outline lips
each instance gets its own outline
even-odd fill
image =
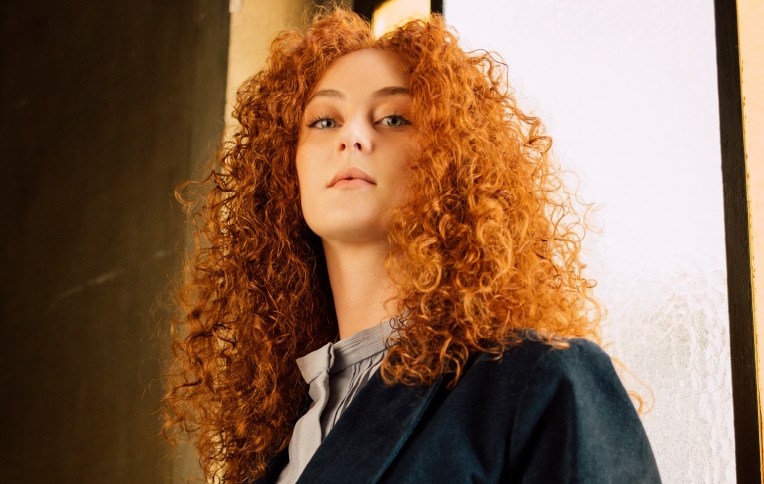
[[[328,188],[353,184],[361,185],[366,184],[376,185],[375,180],[359,168],[352,167],[350,168],[345,168],[339,171],[332,179],[328,185]]]

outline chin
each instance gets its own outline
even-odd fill
[[[361,225],[336,227],[313,227],[309,225],[315,234],[321,238],[324,243],[330,242],[356,244],[375,244],[381,241],[387,241],[387,232],[386,228],[378,226]]]

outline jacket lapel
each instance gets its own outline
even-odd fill
[[[397,385],[385,386],[378,371],[359,392],[317,450],[299,479],[298,483],[338,483],[378,482],[410,436],[442,384],[440,377],[431,385],[426,387]]]

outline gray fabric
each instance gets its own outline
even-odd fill
[[[313,401],[310,408],[296,423],[288,449],[289,462],[280,474],[277,483],[282,484],[290,484],[296,482],[322,441],[333,427],[358,392],[379,368],[386,353],[385,341],[391,330],[391,319],[380,324],[357,333],[336,343],[328,343],[322,347],[298,359],[297,363],[303,377],[309,386],[309,395]]]

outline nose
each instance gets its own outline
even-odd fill
[[[361,119],[355,119],[343,125],[338,147],[341,152],[346,150],[357,151],[363,153],[367,153],[371,151],[372,147],[372,127],[368,121]]]

